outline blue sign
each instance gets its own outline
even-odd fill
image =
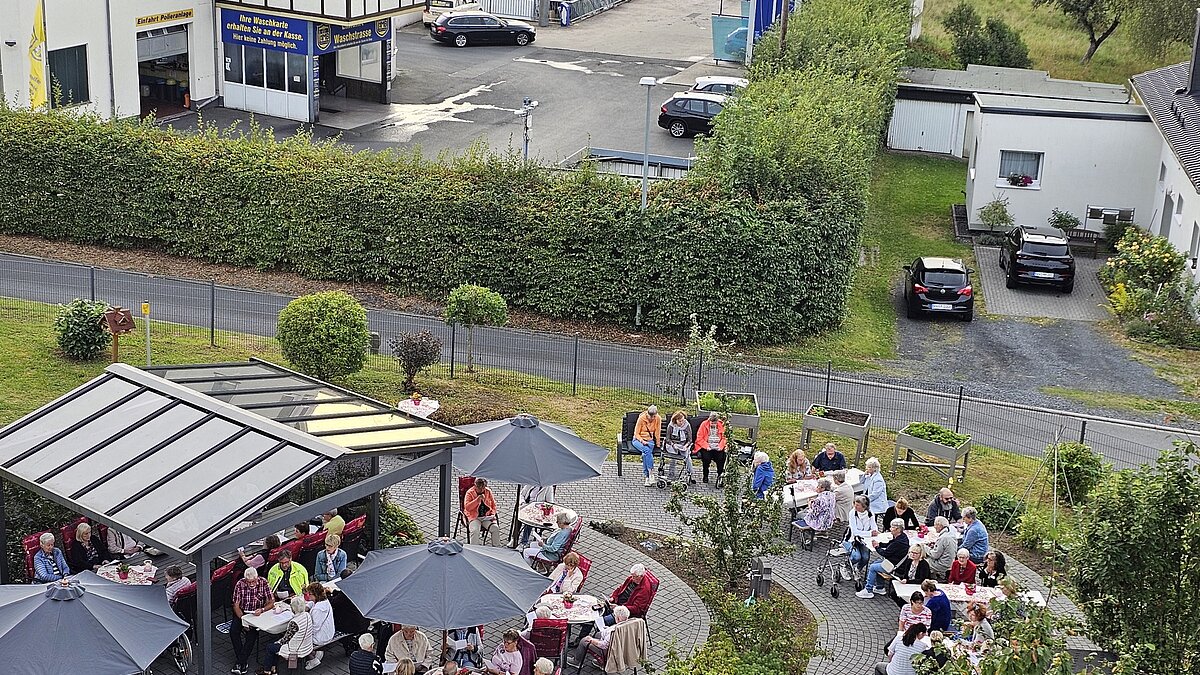
[[[320,23],[315,24],[315,47],[314,54],[323,54],[349,47],[388,39],[391,28],[390,18],[346,27]]]
[[[222,9],[222,42],[307,55],[311,53],[310,48],[310,39],[311,23],[307,20],[268,15],[238,10]]]

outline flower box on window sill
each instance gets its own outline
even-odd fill
[[[995,185],[995,187],[1002,189],[1033,190],[1040,190],[1040,182],[1034,182],[1027,185],[1014,185],[1005,179],[1000,179]]]

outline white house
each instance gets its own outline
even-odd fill
[[[1154,183],[1160,161],[1160,137],[1145,108],[1136,104],[980,94],[975,96],[978,113],[974,118],[974,147],[969,160],[966,193],[968,220],[971,228],[980,228],[978,208],[995,199],[1007,199],[1009,211],[1017,224],[1044,224],[1055,207],[1078,216],[1088,229],[1101,230],[1105,217],[1144,222],[1153,210]]]
[[[889,126],[887,142],[891,149],[944,154],[956,157],[968,157],[973,144],[974,117],[978,112],[974,94],[980,93],[1087,101],[1126,103],[1132,98],[1124,86],[1050,78],[1046,71],[974,65],[968,65],[965,70],[914,68],[906,69],[897,91],[897,98]]]

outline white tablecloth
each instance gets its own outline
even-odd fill
[[[294,616],[290,609],[285,609],[280,612],[269,610],[260,615],[256,616],[252,614],[243,614],[242,621],[245,626],[258,629],[267,633],[276,634],[281,634],[285,632],[288,623]]]
[[[558,513],[566,513],[572,524],[578,518],[577,514],[572,510],[556,504],[550,504],[551,510],[550,515],[545,515],[542,510],[543,502],[534,502],[522,506],[518,511],[518,520],[523,524],[541,529],[555,527]]]
[[[437,411],[440,407],[439,400],[423,398],[418,406],[410,397],[399,401],[396,406],[400,410],[406,413],[420,417],[425,418]]]
[[[790,509],[797,509],[806,508],[811,500],[817,495],[816,488],[817,479],[801,481],[785,486],[783,490],[784,507]],[[846,482],[851,485],[856,493],[860,493],[862,489],[862,480],[863,472],[855,467],[846,471]],[[826,477],[830,477],[827,472]]]
[[[575,624],[594,623],[600,616],[598,611],[592,608],[601,602],[595,596],[575,594],[573,605],[569,610],[564,607],[561,594],[545,594],[536,604],[549,606],[551,613],[551,618],[558,619],[567,619],[569,623]]]

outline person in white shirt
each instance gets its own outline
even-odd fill
[[[315,649],[306,665],[306,670],[312,670],[319,666],[324,655],[321,648],[331,642],[335,634],[335,625],[331,603],[328,599],[326,590],[320,582],[314,582],[305,587],[304,592],[307,607],[312,619],[313,641]]]
[[[917,675],[911,659],[916,655],[921,654],[929,647],[925,640],[928,628],[925,623],[914,623],[904,633],[897,636],[888,648],[890,659],[887,663],[877,663],[875,669],[875,675]]]
[[[142,546],[134,539],[116,530],[115,528],[109,527],[106,536],[106,543],[111,554],[116,555],[123,555],[127,557],[136,553],[142,550]]]
[[[865,568],[870,558],[870,551],[867,542],[878,533],[876,521],[869,509],[869,499],[864,495],[860,495],[854,498],[854,505],[849,514],[847,531],[843,546],[849,554],[849,558],[844,567],[844,575],[848,578],[853,578],[860,574],[860,570]]]
[[[430,653],[428,637],[415,626],[403,625],[400,630],[392,635],[387,644],[384,656],[385,663],[397,663],[403,658],[409,658],[418,666],[428,666],[428,660]]]
[[[179,591],[190,584],[189,580],[185,578],[180,567],[174,565],[167,568],[165,572],[166,576],[166,586],[165,588],[168,601],[173,607]]]
[[[582,662],[586,654],[589,645],[594,645],[602,649],[609,647],[611,635],[616,626],[630,619],[630,611],[624,606],[617,606],[613,612],[615,623],[611,626],[604,625],[603,621],[597,620],[597,627],[599,631],[598,636],[591,636],[583,638],[573,652],[567,659],[567,663],[573,667],[578,667]]]
[[[575,552],[569,552],[548,577],[551,582],[546,592],[556,594],[576,593],[584,582],[584,576],[580,567],[581,561],[579,554]]]

